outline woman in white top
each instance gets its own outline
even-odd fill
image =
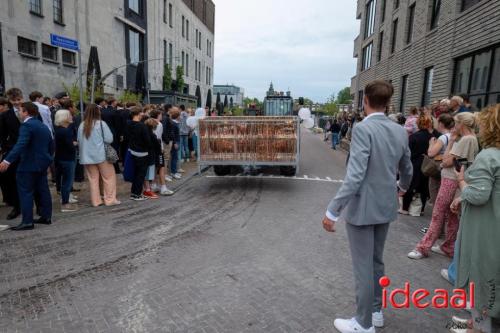
[[[437,161],[441,162],[448,146],[451,136],[451,131],[455,125],[454,118],[449,114],[444,114],[439,117],[438,122],[438,126],[437,130],[442,134],[438,139],[434,138],[431,139],[428,151],[428,156],[433,159]],[[434,204],[439,190],[441,179],[439,178],[429,177],[429,182],[430,202]]]
[[[107,124],[101,120],[101,114],[99,109],[96,104],[91,104],[85,109],[84,122],[79,126],[78,133],[78,138],[80,157],[80,164],[84,165],[87,177],[89,182],[91,201],[92,206],[96,207],[103,204],[99,183],[100,179],[102,180],[104,193],[104,205],[111,206],[121,204],[116,198],[116,175],[113,165],[106,161],[105,144],[111,144],[113,141],[113,135]]]

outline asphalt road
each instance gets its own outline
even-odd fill
[[[0,231],[0,332],[321,332],[335,332],[333,321],[336,316],[351,317],[354,312],[354,290],[349,250],[344,226],[339,224],[337,234],[326,234],[320,226],[327,204],[338,189],[345,172],[346,153],[332,150],[316,135],[303,132],[301,172],[298,178],[245,177],[213,178],[211,172],[192,178],[173,197],[141,203],[129,202],[114,208],[85,209],[73,215],[55,215],[53,226],[41,226],[32,231],[17,233]],[[423,218],[403,218],[392,225],[386,248],[386,269],[394,287],[402,287],[405,281],[411,281],[412,288],[447,288],[451,287],[439,276],[439,270],[448,265],[448,260],[438,256],[416,262],[407,259],[406,255],[421,237],[418,230],[430,220],[428,215]],[[386,314],[386,328],[377,332],[448,332],[445,328],[454,312],[450,310],[387,309]]]

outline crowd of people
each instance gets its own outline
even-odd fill
[[[500,286],[500,261],[498,257],[498,242],[500,235],[500,105],[488,107],[480,111],[473,109],[466,96],[456,96],[433,103],[430,107],[410,108],[407,118],[400,114],[387,115],[392,121],[402,126],[407,132],[413,172],[411,183],[405,193],[401,193],[399,215],[424,216],[428,205],[432,207],[432,213],[428,227],[421,229],[423,237],[407,255],[412,260],[428,259],[433,253],[450,258],[450,266],[442,269],[440,273],[445,280],[459,288],[466,288],[469,282],[474,282],[476,287],[475,302],[474,309],[467,303],[467,309],[472,315],[472,320],[453,318],[456,327],[469,326],[471,330],[453,328],[453,332],[492,332],[492,318],[500,319],[500,299],[494,295]],[[332,132],[332,148],[336,149],[339,137],[346,136],[341,129],[346,123],[350,133],[360,120],[351,115],[348,120],[340,119],[329,120],[325,127],[325,141],[328,140],[327,133]]]
[[[194,115],[194,111],[181,105],[141,105],[137,103],[122,104],[114,98],[96,98],[94,103],[86,104],[82,113],[67,94],[61,93],[51,99],[36,91],[29,94],[29,101],[25,102],[23,92],[17,88],[10,88],[4,97],[0,97],[0,186],[4,203],[12,208],[6,220],[13,220],[22,215],[22,223],[11,230],[32,230],[35,224],[52,224],[52,199],[48,184],[53,183],[60,198],[61,212],[65,213],[78,211],[77,183],[88,182],[90,202],[93,207],[121,205],[117,195],[117,175],[122,173],[124,179],[131,183],[130,199],[138,202],[175,194],[167,186],[168,182],[181,179],[184,172],[182,164],[196,159],[196,132],[187,125],[187,118]],[[40,218],[33,219],[33,205]],[[206,107],[205,114],[209,111]]]

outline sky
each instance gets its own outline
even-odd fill
[[[354,38],[359,34],[359,22],[356,18],[356,0],[213,0],[216,8],[214,84],[233,84],[244,89],[246,97],[256,97],[262,100],[272,80],[275,90],[282,91],[291,90],[293,98],[306,97],[316,102],[325,102],[330,96],[350,84],[351,77],[355,75],[356,61],[353,57]]]

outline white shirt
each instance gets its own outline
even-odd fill
[[[159,122],[154,132],[158,140],[160,140],[161,144],[161,148],[163,152],[164,149],[164,144],[162,139],[163,131],[163,126],[161,122]]]
[[[372,113],[364,118],[364,120],[366,120],[374,116],[378,116],[380,115],[385,116],[385,113],[383,112],[375,112],[373,113]]]
[[[53,137],[53,127],[52,123],[51,112],[49,108],[47,106],[37,102],[34,102],[34,103],[37,107],[43,122],[49,129]]]

